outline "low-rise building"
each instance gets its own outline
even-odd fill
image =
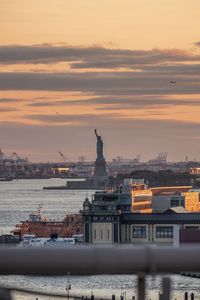
[[[124,243],[131,243],[136,245],[143,244],[169,245],[178,244],[181,242],[180,237],[181,230],[200,230],[200,213],[175,213],[170,212],[166,213],[150,213],[152,214],[130,213],[122,212],[118,210],[110,211],[95,211],[90,209],[88,210],[83,210],[82,212],[84,223],[84,238],[86,243],[99,244]]]
[[[200,230],[200,213],[188,213],[182,205],[186,198],[189,202],[196,201],[190,193],[188,197],[185,191],[180,195],[168,196],[168,201],[169,205],[165,207],[166,213],[145,213],[143,210],[142,203],[140,195],[151,196],[150,192],[144,193],[149,189],[142,189],[141,184],[133,184],[130,182],[125,182],[124,186],[121,187],[119,191],[113,192],[96,192],[90,202],[88,198],[85,199],[81,213],[83,217],[84,227],[84,240],[86,243],[101,244],[124,243],[131,243],[136,245],[143,244],[153,244],[166,245],[179,244],[180,240],[180,234],[182,230],[190,229],[192,230],[196,229]],[[135,196],[139,196],[140,209],[138,213],[135,207],[137,202],[135,202]],[[179,214],[179,207],[182,208]],[[147,196],[147,201],[151,201]],[[177,203],[180,204],[177,209]],[[134,193],[138,190],[138,194]]]
[[[199,212],[200,210],[200,195],[198,191],[192,190],[186,190],[184,187],[182,191],[180,187],[178,187],[177,191],[175,188],[167,190],[165,187],[164,190],[156,188],[157,190],[152,189],[153,194],[152,199],[152,204],[153,212],[160,212],[160,213],[164,212],[169,209],[175,207],[180,207],[178,206],[185,208],[186,211],[191,212]]]

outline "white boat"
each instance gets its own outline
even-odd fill
[[[34,235],[29,235],[27,234],[22,237],[22,241],[20,242],[19,247],[58,247],[65,247],[70,245],[74,245],[76,241],[75,238],[39,238]]]

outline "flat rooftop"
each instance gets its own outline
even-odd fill
[[[193,223],[200,224],[200,213],[125,213],[121,215],[121,222],[124,223],[133,223],[137,224],[138,223],[142,224],[157,223],[162,223],[166,224],[166,223],[170,224]]]

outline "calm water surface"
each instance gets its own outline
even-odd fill
[[[14,228],[15,224],[22,220],[27,220],[30,213],[36,211],[38,207],[41,203],[43,207],[42,214],[50,219],[55,219],[62,220],[67,213],[77,213],[82,207],[82,203],[87,194],[89,198],[95,191],[80,191],[58,190],[42,190],[43,186],[56,185],[64,185],[67,180],[59,179],[52,179],[48,180],[15,180],[11,182],[0,182],[0,227],[1,233],[7,233]],[[70,282],[72,286],[71,294],[82,295],[91,295],[91,291],[97,296],[111,299],[113,292],[119,299],[120,293],[126,291],[126,300],[130,299],[136,295],[136,291],[137,283],[136,276],[113,276],[103,275],[101,276],[70,276]],[[67,275],[65,276],[48,277],[42,276],[38,277],[26,276],[0,276],[0,285],[4,285],[37,290],[44,290],[50,292],[56,292],[66,294]],[[195,292],[195,299],[200,299],[200,279],[192,279],[188,277],[184,277],[177,275],[171,276],[173,289],[172,298],[183,299],[184,291]],[[160,285],[161,277],[147,277],[147,299],[158,299],[158,294],[160,290]],[[15,299],[35,299],[35,296],[29,296],[21,294],[14,294]],[[39,299],[50,299],[47,297],[43,297],[39,296]]]
[[[29,216],[30,212],[35,212],[41,203],[43,207],[42,214],[50,219],[62,220],[67,213],[77,213],[82,207],[82,203],[87,194],[90,197],[95,191],[52,190],[43,190],[42,188],[45,186],[50,186],[65,185],[66,180],[60,179],[49,179],[47,180],[15,180],[11,182],[0,182],[0,229],[2,233],[7,233],[14,228],[15,224],[22,220],[26,220]]]

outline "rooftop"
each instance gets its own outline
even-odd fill
[[[200,225],[200,213],[151,213],[152,214],[146,213],[125,213],[121,215],[121,220],[123,224],[123,222],[140,223],[147,223],[151,222],[160,223],[182,223],[180,222],[188,223],[199,223]]]

